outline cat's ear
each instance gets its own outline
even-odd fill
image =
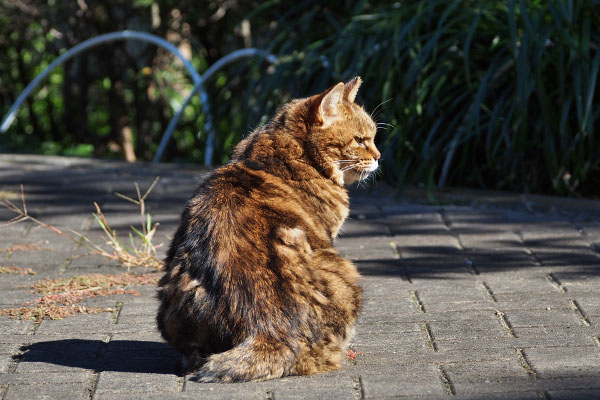
[[[324,96],[321,99],[318,109],[318,118],[321,122],[324,127],[330,125],[333,120],[337,118],[340,112],[339,106],[344,94],[344,83],[340,82],[332,88],[326,92]]]
[[[344,99],[349,102],[351,103],[355,100],[358,90],[360,87],[362,83],[362,79],[358,76],[345,84],[344,89]]]

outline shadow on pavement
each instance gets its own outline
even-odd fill
[[[99,371],[106,371],[140,373],[175,374],[179,373],[179,356],[172,348],[165,343],[149,341],[125,340],[117,340],[106,343],[100,340],[67,339],[34,343],[22,347],[21,363],[38,362]]]

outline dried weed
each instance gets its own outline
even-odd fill
[[[36,275],[36,272],[30,268],[24,268],[13,266],[6,267],[0,266],[0,274],[4,274],[4,273],[8,274],[29,275]]]
[[[12,253],[16,251],[30,251],[47,250],[51,250],[49,249],[42,248],[36,244],[26,243],[17,243],[19,244],[15,244],[10,247],[6,248],[0,248],[0,253]]]
[[[31,285],[32,292],[45,295],[33,301],[24,303],[20,307],[0,310],[0,315],[7,315],[12,318],[24,320],[33,320],[38,323],[45,319],[55,320],[78,314],[87,314],[105,312],[113,312],[114,308],[107,308],[87,307],[78,303],[85,299],[93,297],[125,294],[139,296],[140,293],[130,286],[153,285],[157,283],[159,275],[155,273],[137,275],[128,273],[119,275],[92,274],[76,276],[70,278],[46,279]]]

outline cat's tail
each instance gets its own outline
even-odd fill
[[[200,382],[232,382],[259,381],[277,378],[289,375],[295,359],[296,353],[291,346],[271,337],[263,335],[253,335],[235,347],[227,351],[211,355],[197,373],[194,379]]]

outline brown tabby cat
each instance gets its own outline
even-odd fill
[[[165,340],[182,353],[189,368],[199,369],[196,379],[206,382],[260,381],[293,374],[302,375],[338,369],[361,305],[361,290],[357,284],[358,272],[351,262],[339,256],[333,246],[333,241],[349,211],[348,193],[343,185],[365,178],[378,168],[380,154],[374,143],[376,125],[362,107],[353,102],[362,80],[358,77],[347,83],[340,83],[318,95],[292,101],[283,107],[271,121],[257,129],[236,147],[232,161],[206,177],[187,204],[166,258],[166,272],[159,284],[160,307],[157,318],[158,326]]]

